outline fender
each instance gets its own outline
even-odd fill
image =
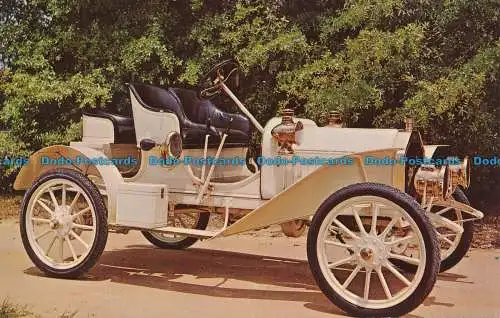
[[[353,163],[349,165],[324,165],[292,185],[218,234],[217,236],[227,236],[272,225],[286,222],[291,220],[305,218],[314,214],[324,200],[337,191],[348,185],[365,182],[375,182],[398,187],[393,184],[393,176],[398,170],[397,164],[390,166],[373,166],[365,165],[364,158],[369,156],[381,158],[388,157],[394,159],[399,148],[391,148],[380,150],[357,153],[346,156],[353,159]]]
[[[42,158],[47,157],[54,159],[64,158],[76,161],[76,158],[81,157],[88,159],[94,159],[98,158],[109,159],[103,152],[80,145],[65,146],[61,145],[47,147],[42,149],[30,156],[28,164],[22,168],[16,178],[14,185],[15,190],[27,190],[39,176],[44,172],[58,168],[63,168],[76,170],[88,176],[95,176],[101,179],[104,183],[106,197],[107,195],[108,220],[111,224],[115,221],[116,215],[116,200],[117,188],[119,184],[123,183],[123,179],[118,169],[113,165],[93,165],[84,163],[80,165],[72,164],[57,165],[49,164],[42,164]]]

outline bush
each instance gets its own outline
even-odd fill
[[[87,107],[101,107],[130,114],[128,96],[123,83],[137,81],[168,85],[193,86],[212,64],[225,58],[236,57],[242,65],[245,75],[239,95],[259,121],[264,122],[286,106],[294,107],[298,113],[325,123],[324,113],[328,110],[340,110],[351,127],[401,127],[404,116],[413,115],[422,130],[426,143],[450,143],[458,155],[470,154],[493,155],[499,153],[499,79],[500,8],[493,0],[428,1],[389,0],[311,1],[226,1],[204,0],[182,1],[124,1],[116,0],[78,1],[42,0],[28,3],[20,0],[0,0],[0,58],[7,71],[0,76],[1,127],[9,131],[0,147],[4,155],[28,154],[48,144],[68,142],[77,137],[81,110]],[[498,194],[499,168],[476,170],[472,193],[478,201]],[[4,190],[10,186],[12,169],[2,171]]]

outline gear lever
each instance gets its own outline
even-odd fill
[[[206,163],[207,157],[208,147],[208,143],[210,135],[211,127],[211,120],[209,116],[206,121],[206,131],[204,149],[204,154],[203,156]],[[205,181],[205,169],[206,165],[204,164],[203,163],[201,170],[201,174],[200,179],[202,183]]]
[[[231,125],[232,127],[233,118],[231,118],[223,135],[215,156],[214,161],[211,166],[208,174],[206,179],[201,181],[204,181],[200,190],[198,194],[197,201],[198,205],[202,200],[204,195],[209,185],[210,180],[215,168],[216,162],[217,161],[219,157],[226,139],[230,131]]]

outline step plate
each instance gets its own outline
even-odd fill
[[[184,234],[189,237],[206,238],[210,238],[215,236],[219,233],[216,231],[212,231],[192,229],[180,228],[176,227],[172,227],[166,226],[168,227],[152,228],[154,229],[147,228],[135,227],[123,225],[115,224],[110,224],[108,228],[115,230],[138,230],[152,232],[156,233],[173,234]]]

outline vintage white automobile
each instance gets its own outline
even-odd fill
[[[343,128],[334,115],[329,126],[320,127],[312,120],[295,117],[290,109],[262,126],[232,92],[228,81],[237,77],[238,64],[230,59],[217,65],[207,73],[199,91],[142,84],[129,84],[133,119],[97,110],[83,114],[83,137],[81,142],[47,147],[33,154],[16,179],[14,189],[27,189],[21,209],[20,225],[23,244],[30,258],[39,269],[51,276],[65,278],[78,277],[94,266],[105,247],[109,231],[126,234],[131,230],[140,230],[149,242],[161,248],[179,249],[188,247],[200,239],[229,236],[279,223],[288,236],[298,236],[308,225],[307,256],[311,271],[319,287],[334,304],[351,314],[366,316],[400,316],[418,307],[433,288],[438,273],[455,265],[466,253],[472,238],[472,221],[484,215],[470,206],[461,189],[469,185],[469,167],[466,158],[458,164],[429,164],[440,158],[450,159],[445,146],[424,146],[419,134],[408,121],[406,130]],[[216,108],[210,97],[220,93],[226,93],[244,114],[231,114]],[[262,135],[260,164],[246,157],[253,128]],[[220,214],[220,226],[207,228],[211,214]],[[386,164],[371,164],[378,160]]]

